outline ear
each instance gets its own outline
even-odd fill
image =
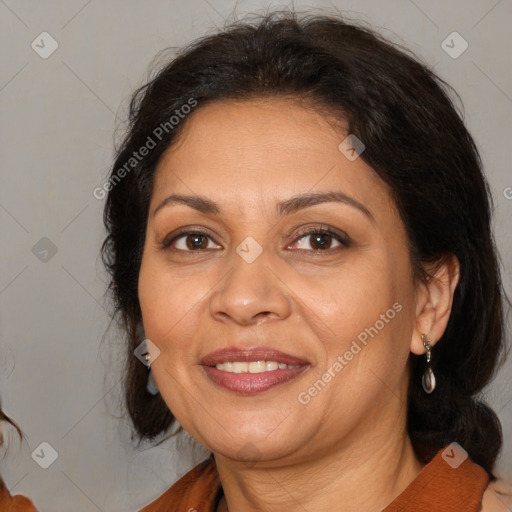
[[[416,316],[415,325],[412,336],[410,350],[415,354],[421,355],[426,352],[420,335],[425,333],[432,342],[432,347],[441,338],[445,330],[451,313],[454,291],[459,281],[460,265],[455,255],[450,255],[441,264],[433,265],[429,268],[425,267],[430,276],[427,282],[419,282],[416,288]]]

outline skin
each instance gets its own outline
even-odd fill
[[[434,345],[446,328],[458,275],[458,264],[454,257],[439,269],[435,278],[424,284],[414,279],[405,229],[387,186],[361,158],[351,161],[337,148],[347,135],[340,124],[293,99],[275,98],[266,100],[220,101],[198,109],[188,116],[181,138],[165,152],[156,170],[139,281],[139,296],[146,335],[161,350],[151,367],[161,395],[182,426],[214,454],[224,492],[218,511],[338,510],[341,502],[345,512],[380,511],[401,493],[423,468],[413,451],[406,429],[406,402],[410,353],[425,354],[420,333],[426,333]],[[210,351],[234,345],[240,347],[269,346],[308,361],[309,368],[293,381],[247,397],[219,387],[211,382],[198,362]],[[350,347],[353,340],[397,302],[403,307],[335,376],[305,405],[298,400]],[[313,205],[280,217],[275,212],[275,204],[300,194],[339,191],[360,202],[371,213],[372,219],[352,205],[334,202]],[[200,213],[188,205],[173,203],[154,211],[169,194],[202,195],[220,204],[222,215]],[[179,238],[165,251],[161,242],[185,225],[208,233],[195,242],[204,248],[192,249],[195,236]],[[348,235],[351,241],[347,247],[332,237],[325,237],[326,248],[319,247],[314,235],[303,234],[323,226]],[[242,259],[235,250],[248,235],[257,241],[263,251],[251,264]]]

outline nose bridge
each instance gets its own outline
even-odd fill
[[[247,237],[236,247],[230,258],[230,269],[220,285],[212,296],[210,302],[210,311],[213,316],[229,316],[232,320],[242,324],[247,324],[258,320],[261,313],[274,317],[285,318],[290,312],[290,307],[288,299],[279,280],[271,269],[272,264],[270,252],[266,251],[253,237]]]

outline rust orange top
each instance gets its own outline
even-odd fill
[[[21,495],[16,495],[12,497],[5,485],[5,484],[0,477],[0,512],[38,512],[31,500]]]
[[[383,512],[431,512],[435,511],[450,512],[477,512],[481,510],[482,496],[491,476],[484,469],[467,458],[455,469],[445,461],[442,456],[444,449],[439,451],[402,493],[387,506]],[[157,499],[138,512],[215,512],[223,493],[214,458],[212,456],[196,466],[175,483]]]

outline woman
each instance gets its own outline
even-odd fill
[[[130,126],[104,189],[108,193],[104,217],[108,234],[102,248],[104,261],[111,274],[111,288],[127,339],[126,404],[138,439],[152,439],[171,430],[176,421],[188,432],[213,454],[150,504],[143,511],[406,510],[490,510],[506,496],[498,493],[493,467],[503,442],[497,414],[475,397],[491,379],[503,352],[503,292],[492,234],[490,198],[476,146],[450,100],[447,85],[405,51],[370,31],[334,17],[297,16],[293,13],[273,13],[251,22],[240,22],[189,46],[134,95],[130,111]]]
[[[5,512],[38,512],[32,501],[24,496],[20,495],[11,496],[11,495],[2,478],[0,476],[0,511]],[[20,427],[4,412],[0,405],[0,429],[3,429],[4,425],[7,423],[15,427],[21,440],[23,436]],[[4,446],[4,439],[3,432],[0,430],[0,446]]]

